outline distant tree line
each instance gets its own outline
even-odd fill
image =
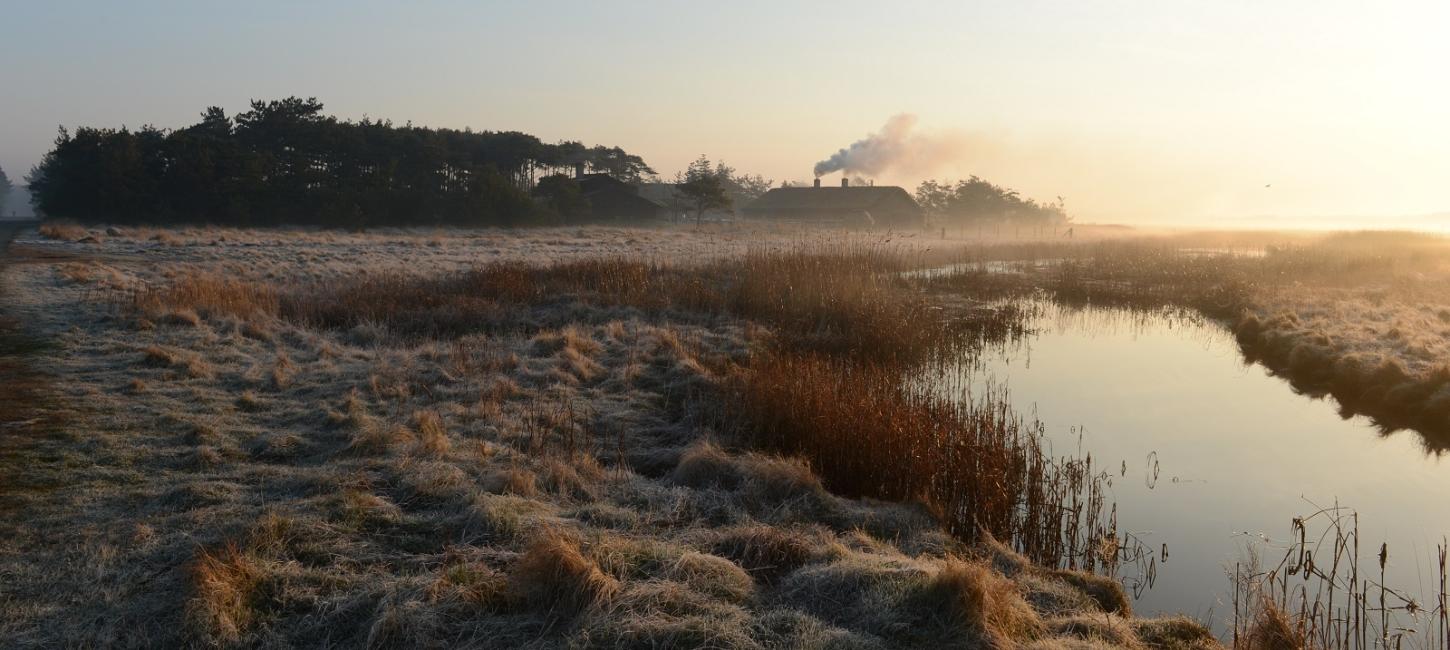
[[[651,200],[661,203],[672,216],[691,216],[698,226],[705,214],[712,211],[727,211],[754,200],[772,188],[774,182],[760,175],[741,172],[721,161],[712,163],[706,155],[701,155],[667,183],[667,189],[662,192],[651,192]],[[540,178],[534,190],[542,208],[551,217],[563,223],[588,221],[591,217],[591,204],[578,180],[566,174],[557,173]],[[657,183],[658,179],[651,177],[633,181],[616,175],[616,177],[638,185],[645,182]]]
[[[229,118],[221,108],[207,108],[198,124],[176,130],[79,128],[72,133],[62,128],[53,148],[27,177],[35,207],[47,216],[120,223],[157,223],[198,222],[245,226],[307,224],[351,228],[384,225],[519,225],[541,219],[540,209],[528,195],[536,177],[581,167],[634,183],[655,174],[641,158],[616,147],[587,147],[577,142],[545,143],[526,133],[423,128],[369,119],[355,122],[324,115],[317,99],[291,98],[252,102],[249,110]]]
[[[666,207],[674,214],[691,215],[698,226],[706,213],[717,210],[728,211],[755,200],[772,188],[774,182],[759,174],[740,172],[723,161],[711,162],[704,154],[691,162],[684,171],[678,172],[673,179],[673,190],[666,201]]]
[[[955,183],[929,180],[918,185],[915,197],[927,214],[944,225],[962,225],[993,221],[1004,221],[1030,225],[1049,225],[1065,223],[1070,220],[1061,197],[1052,203],[1040,203],[1032,199],[1024,199],[1016,191],[996,185],[978,177],[973,176]]]
[[[1,166],[0,168],[0,212],[3,212],[13,188],[13,184]],[[8,215],[0,213],[0,219]]]

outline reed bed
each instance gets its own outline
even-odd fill
[[[782,453],[807,457],[829,490],[847,495],[920,502],[930,510],[952,534],[967,542],[1000,539],[1039,564],[1112,573],[1120,556],[1116,525],[1107,506],[1103,474],[1093,470],[1091,458],[1052,458],[1044,451],[1042,424],[1016,416],[1002,393],[979,399],[946,399],[906,379],[902,365],[859,362],[809,355],[777,355],[757,363],[733,380],[733,409],[739,434],[754,445]]]
[[[1282,555],[1272,567],[1263,568],[1256,559],[1234,566],[1232,645],[1236,648],[1281,647],[1344,649],[1381,648],[1450,648],[1450,613],[1447,609],[1447,544],[1444,540],[1436,546],[1434,580],[1428,587],[1435,590],[1428,598],[1419,593],[1386,585],[1385,572],[1390,550],[1386,544],[1364,550],[1371,553],[1372,563],[1363,563],[1357,512],[1336,505],[1292,520],[1289,541]],[[1278,641],[1265,647],[1265,639]]]
[[[899,251],[881,246],[858,246],[826,251],[807,244],[785,249],[755,249],[747,252],[737,267],[721,269],[732,281],[728,301],[733,313],[771,325],[789,337],[788,347],[850,358],[880,360],[899,359],[904,361],[920,359],[968,330],[900,278],[900,273],[910,267],[909,259]]]
[[[575,302],[583,304],[658,310],[681,308],[699,311],[720,311],[725,300],[706,275],[680,270],[659,262],[622,258],[605,258],[535,266],[493,262],[457,273],[423,276],[397,271],[364,274],[350,281],[286,286],[236,280],[211,274],[193,275],[166,287],[145,288],[133,293],[131,304],[145,313],[188,308],[202,313],[247,317],[256,315],[277,317],[308,327],[345,331],[360,326],[380,327],[395,335],[414,339],[453,338],[467,334],[545,328],[548,324],[523,321],[509,306]],[[574,314],[561,313],[562,320]]]
[[[741,258],[699,265],[682,265],[620,256],[536,265],[491,262],[457,273],[423,276],[396,271],[365,274],[349,281],[288,286],[238,280],[213,274],[190,275],[166,287],[147,287],[133,291],[128,300],[136,310],[156,317],[188,309],[204,315],[272,316],[310,327],[344,331],[360,326],[380,327],[395,335],[417,339],[452,338],[472,333],[545,329],[579,318],[582,307],[629,308],[652,314],[738,316],[772,326],[793,346],[857,357],[919,356],[938,345],[952,329],[948,316],[897,276],[911,264],[905,252],[885,246],[860,244],[829,247],[804,243],[785,247],[751,249]],[[555,322],[522,319],[516,305],[559,305]]]

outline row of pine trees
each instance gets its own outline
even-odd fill
[[[615,147],[586,147],[576,142],[544,143],[534,136],[517,132],[479,132],[426,128],[375,120],[345,121],[323,114],[323,105],[315,99],[292,98],[252,102],[249,110],[230,117],[220,108],[207,108],[198,124],[175,130],[77,128],[73,134],[62,128],[54,147],[27,177],[35,206],[48,217],[123,224],[206,223],[239,226],[305,224],[344,228],[396,225],[520,225],[549,219],[528,195],[536,175],[569,172],[579,166],[635,183],[655,173],[640,158]]]

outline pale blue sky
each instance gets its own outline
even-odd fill
[[[1400,215],[1450,210],[1450,89],[1443,66],[1450,58],[1450,3],[1250,2],[747,2],[481,3],[447,2],[88,2],[0,0],[0,165],[17,178],[43,155],[58,125],[188,125],[207,104],[240,111],[249,99],[315,95],[340,117],[383,117],[433,126],[523,130],[547,139],[623,145],[669,174],[702,152],[775,179],[809,179],[811,164],[905,111],[920,115],[920,129],[961,144],[959,154],[937,165],[884,174],[880,181],[914,184],[921,177],[979,174],[1043,198],[1064,194],[1072,211],[1087,219],[1168,222],[1240,215]]]

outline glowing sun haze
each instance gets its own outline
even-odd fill
[[[566,139],[623,146],[669,176],[701,153],[777,180],[809,180],[816,164],[903,114],[914,115],[913,134],[951,147],[876,172],[877,181],[913,185],[924,177],[955,178],[976,174],[1045,201],[1061,195],[1079,220],[1204,224],[1221,218],[1296,217],[1294,225],[1391,225],[1398,222],[1344,217],[1403,217],[1450,211],[1450,94],[1443,65],[1450,60],[1450,2],[1371,3],[1370,2],[821,2],[421,3],[0,2],[0,164],[17,180],[47,150],[56,126],[189,125],[208,104],[241,110],[249,99],[315,95],[342,118],[382,117],[428,125],[531,132],[547,141]]]

